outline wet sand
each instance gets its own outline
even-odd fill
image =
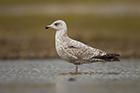
[[[0,61],[0,93],[30,93],[86,93],[84,92],[91,93],[121,93],[139,93],[140,83],[140,61],[139,59],[135,59],[129,60],[123,59],[119,62],[107,63],[97,63],[82,65],[80,67],[80,72],[79,74],[75,74],[71,73],[75,70],[73,65],[62,60],[54,59],[50,60],[14,60]]]

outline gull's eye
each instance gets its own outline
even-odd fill
[[[58,23],[53,24],[56,26],[57,26],[60,24]]]

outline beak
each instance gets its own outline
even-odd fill
[[[46,26],[45,29],[49,29],[51,27]]]
[[[47,29],[51,28],[51,25],[49,25],[44,28]]]

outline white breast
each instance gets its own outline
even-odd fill
[[[61,32],[56,32],[55,39],[55,47],[58,55],[62,58],[67,60],[68,58],[67,52],[66,54],[64,47],[65,49],[66,43],[66,41],[67,37],[63,36],[63,33]]]

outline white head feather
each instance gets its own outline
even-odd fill
[[[51,28],[52,28],[57,31],[65,31],[63,30],[67,31],[67,27],[66,23],[62,20],[56,20],[56,21],[52,23],[52,24],[47,26],[46,29]]]

